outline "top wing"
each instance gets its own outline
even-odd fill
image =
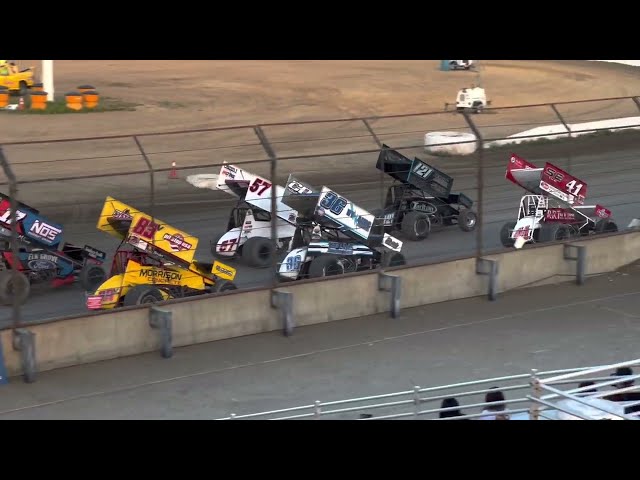
[[[282,203],[297,212],[297,218],[302,218],[308,221],[313,221],[320,194],[309,185],[290,174],[288,178],[282,199]]]
[[[58,249],[63,237],[63,226],[50,221],[39,213],[39,211],[21,202],[17,202],[16,217],[16,226],[12,224],[11,200],[10,197],[0,193],[0,234],[8,238],[14,228],[20,241],[27,244],[33,244],[54,249]]]
[[[383,150],[380,152],[376,166],[380,170],[388,174],[398,181],[412,186],[423,191],[432,197],[449,198],[453,184],[453,178],[416,157],[412,161],[407,157],[383,144]]]
[[[188,268],[193,261],[198,243],[198,238],[188,234],[162,221],[111,197],[107,197],[104,204],[97,226],[98,229],[128,243],[138,249],[166,260]]]
[[[105,201],[99,218],[97,224],[97,229],[123,240],[127,237],[131,224],[134,215],[141,212],[140,211],[108,195]]]
[[[512,154],[509,161],[505,177],[513,183],[534,194],[539,195],[549,194],[558,200],[570,206],[584,204],[587,190],[587,184],[552,164],[547,162],[543,168],[539,168],[516,155]]]

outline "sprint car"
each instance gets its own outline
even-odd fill
[[[397,266],[406,264],[405,257],[401,254],[402,242],[383,231],[382,220],[325,186],[318,192],[314,192],[312,188],[290,175],[285,192],[282,199],[283,203],[298,212],[295,232],[290,249],[278,266],[278,275],[281,280],[287,281],[337,275],[376,268]]]
[[[195,261],[194,257],[198,244],[198,239],[111,197],[107,197],[96,228],[121,240],[120,245],[114,255],[109,278],[96,288],[94,292],[86,296],[86,307],[91,310],[103,310],[126,306],[154,303],[167,300],[237,289],[233,281],[236,275],[235,269],[220,262],[206,263]]]
[[[62,241],[64,234],[63,226],[53,222],[41,215],[39,211],[21,202],[17,202],[15,228],[12,223],[11,198],[0,192],[0,303],[7,305],[13,303],[14,299],[20,304],[24,303],[30,295],[32,285],[40,285],[55,288],[79,282],[85,290],[90,291],[105,280],[106,274],[101,266],[107,257],[105,253],[88,245],[82,247]],[[14,228],[18,240],[19,250],[16,257],[11,248],[10,240]]]
[[[611,217],[613,212],[600,205],[584,205],[587,193],[587,184],[559,168],[547,162],[544,167],[539,168],[513,153],[509,160],[505,176],[508,180],[529,192],[520,199],[517,221],[511,221],[504,224],[500,232],[502,246],[520,248],[526,244],[566,240],[571,238],[618,231],[618,227]]]
[[[222,191],[237,198],[237,203],[230,213],[226,232],[211,242],[211,251],[214,256],[228,259],[241,257],[249,267],[264,268],[272,266],[278,252],[287,249],[295,232],[295,220],[298,213],[282,203],[284,188],[276,184],[276,225],[277,241],[271,241],[271,198],[273,186],[270,180],[251,173],[237,166],[226,164],[222,165],[219,175],[196,175],[188,177],[186,181],[199,188],[208,188]]]
[[[391,176],[396,181],[388,188],[384,210],[374,210],[375,216],[384,216],[384,228],[386,232],[401,231],[408,240],[417,241],[427,238],[432,229],[455,225],[465,232],[473,232],[477,223],[477,216],[472,209],[473,201],[463,193],[451,193],[454,179],[416,157],[411,160],[395,150],[390,149],[387,145],[383,145],[376,164],[377,169]]]

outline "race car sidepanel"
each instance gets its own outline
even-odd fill
[[[180,286],[186,286],[197,289],[202,289],[205,287],[203,277],[195,272],[179,268],[166,268],[151,266],[144,266],[132,260],[129,260],[123,279],[124,285],[155,285],[153,284]]]
[[[230,230],[221,237],[218,240],[216,244],[216,254],[225,257],[231,257],[235,255],[239,246],[245,243],[247,238],[246,235],[242,235],[242,227],[237,227]]]

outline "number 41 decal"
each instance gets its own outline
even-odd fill
[[[572,180],[566,184],[566,188],[568,192],[569,193],[573,195],[578,195],[582,188],[583,188],[583,184],[582,183],[576,184],[576,180]]]

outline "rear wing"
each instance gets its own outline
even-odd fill
[[[383,218],[377,218],[372,214],[325,186],[317,193],[312,187],[290,175],[287,184],[282,202],[298,211],[298,219],[329,227],[337,228],[347,236],[355,240],[363,242],[370,246],[383,245],[394,251],[401,252],[402,242],[394,237],[385,233],[377,234],[376,229],[382,224]]]
[[[16,217],[17,224],[12,226],[11,197],[0,193],[0,235],[6,237],[10,237],[12,232],[15,228],[18,238],[23,244],[42,246],[52,249],[56,249],[59,247],[63,237],[63,229],[62,225],[52,222],[40,214],[39,211],[21,202],[17,202]]]
[[[587,194],[587,184],[583,181],[571,175],[553,164],[546,162],[544,168],[539,168],[513,153],[510,158],[505,176],[509,181],[534,194],[539,195],[544,195],[548,194],[560,201],[570,206],[579,205],[583,205]]]
[[[269,213],[271,212],[271,198],[274,190],[274,186],[271,181],[263,177],[248,172],[237,166],[225,164],[221,168],[217,183],[217,188],[238,198],[242,199],[253,207],[257,208]],[[295,224],[298,212],[284,204],[282,200],[285,193],[285,189],[279,185],[275,185],[276,205],[276,213],[277,217],[287,222]]]
[[[187,268],[192,264],[199,240],[198,238],[188,234],[162,221],[123,203],[111,197],[107,197],[99,220],[97,228],[122,240],[140,250],[165,260]]]
[[[383,148],[380,153],[376,164],[376,168],[386,173],[396,180],[421,190],[431,196],[445,199],[449,198],[453,184],[453,178],[444,173],[420,159],[416,157],[412,160],[407,157],[383,144]]]

